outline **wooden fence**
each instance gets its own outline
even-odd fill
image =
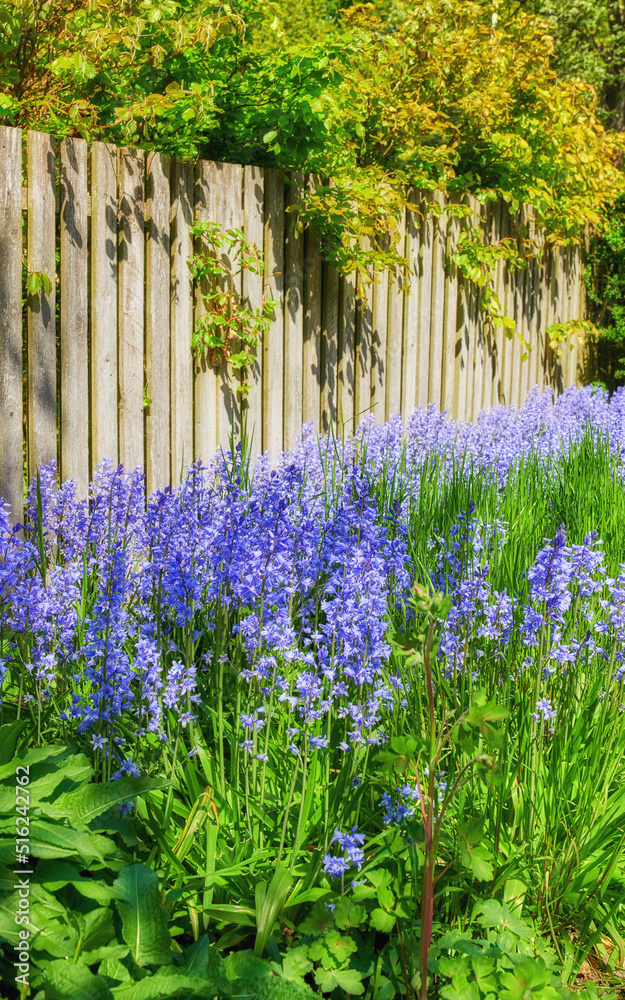
[[[470,419],[497,402],[519,403],[531,385],[551,383],[559,390],[579,379],[578,348],[556,359],[544,339],[549,324],[581,317],[584,308],[580,250],[556,251],[513,277],[504,263],[497,266],[495,285],[504,309],[533,348],[523,363],[521,342],[491,328],[478,308],[478,291],[460,278],[448,260],[463,221],[409,211],[400,226],[399,245],[410,261],[410,291],[399,275],[368,286],[364,303],[356,299],[356,276],[342,277],[322,259],[314,230],[298,235],[287,207],[313,179],[274,170],[202,161],[193,165],[156,153],[69,138],[57,144],[50,135],[0,127],[0,493],[11,505],[14,519],[21,518],[24,475],[57,458],[61,480],[73,477],[84,496],[92,470],[103,457],[145,468],[148,492],[176,481],[193,458],[207,460],[239,430],[244,412],[255,452],[269,450],[273,456],[294,445],[304,421],[325,429],[336,419],[351,428],[361,416],[373,411],[377,421],[431,402],[457,417]],[[209,220],[238,229],[265,251],[265,277],[243,272],[239,292],[254,307],[263,295],[280,301],[251,371],[249,396],[242,404],[232,372],[192,361],[191,336],[204,302],[194,292],[187,261],[194,250],[190,230],[193,220]],[[513,232],[516,222],[504,204],[482,205],[466,199],[493,240]],[[25,294],[25,272],[42,272],[52,278],[52,289]]]

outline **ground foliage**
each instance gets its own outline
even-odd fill
[[[200,967],[209,997],[347,997],[520,997],[557,1000],[584,959],[622,966],[625,814],[624,772],[625,588],[623,565],[625,394],[570,389],[553,405],[550,394],[533,391],[520,411],[499,406],[472,425],[454,424],[431,408],[377,428],[368,418],[354,435],[317,437],[308,427],[299,446],[272,469],[266,456],[250,471],[248,448],[192,468],[181,486],[144,499],[142,474],[101,465],[86,503],[45,468],[29,490],[25,534],[11,531],[2,511],[0,575],[0,831],[0,864],[14,864],[16,828],[35,864],[32,927],[37,998],[204,996],[190,976]],[[30,807],[15,820],[15,749],[31,773]],[[3,975],[10,973],[14,925],[7,905],[0,910]]]

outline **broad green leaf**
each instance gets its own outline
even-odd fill
[[[244,979],[255,980],[271,974],[271,968],[269,963],[255,956],[250,949],[240,951],[234,951],[225,959],[223,965],[225,974],[228,980]]]
[[[78,857],[84,859],[87,863],[97,859],[104,864],[104,857],[115,850],[115,846],[112,841],[100,835],[77,830],[58,824],[50,824],[38,818],[30,822],[30,854],[35,857],[44,858],[59,858]]]
[[[5,765],[13,760],[19,736],[26,724],[26,720],[19,720],[12,723],[6,723],[0,727],[0,765]]]
[[[105,905],[115,897],[115,890],[110,886],[99,880],[82,876],[77,868],[69,862],[61,859],[43,860],[38,863],[35,877],[36,882],[44,886],[48,891],[53,892],[69,883],[79,892],[87,897]]]
[[[167,914],[163,908],[156,874],[146,866],[141,864],[134,864],[122,869],[113,885],[118,895],[116,903],[122,922],[123,939],[130,947],[134,960],[140,965],[152,964],[165,965],[172,961],[171,944],[167,923]]]
[[[48,963],[44,973],[44,981],[50,985],[56,993],[69,1000],[112,1000],[113,994],[107,985],[103,977],[93,974],[85,965],[75,964],[62,960],[58,960]]]
[[[33,767],[38,764],[43,764],[50,767],[56,760],[55,766],[59,766],[59,762],[56,758],[61,758],[67,754],[67,748],[62,746],[46,746],[19,751],[10,763],[0,766],[0,781],[5,781],[8,777],[14,783],[16,768],[20,765],[27,767]]]
[[[218,996],[214,979],[191,975],[182,970],[165,970],[159,969],[154,975],[137,982],[125,982],[118,986],[112,988],[112,994],[115,1000],[170,1000],[170,998],[185,997],[195,1000],[202,998],[213,1000]]]
[[[84,829],[93,820],[111,808],[155,788],[164,787],[169,782],[157,782],[146,776],[139,777],[124,777],[118,780],[97,784],[90,784],[71,792],[62,795],[46,809],[47,815],[53,817],[67,817],[77,829]]]

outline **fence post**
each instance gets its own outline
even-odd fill
[[[88,198],[87,175],[88,151],[86,140],[67,138],[60,145],[60,305],[61,376],[60,453],[60,480],[74,479],[78,496],[84,499],[88,496],[89,476],[88,295]]]
[[[118,462],[118,377],[117,354],[117,207],[116,146],[95,142],[91,151],[91,402],[91,456],[92,470],[105,458]]]
[[[441,401],[442,408],[453,418],[458,418],[460,354],[458,324],[458,310],[459,278],[457,268],[451,259],[456,247],[460,225],[460,219],[454,215],[449,215],[447,221],[445,298],[443,328],[443,355]],[[450,198],[447,205],[452,205],[456,202]]]
[[[431,209],[434,194],[425,191],[420,199],[420,208],[421,216],[419,230],[419,242],[416,275],[412,276],[412,295],[416,299],[417,311],[416,315],[417,327],[417,382],[416,405],[425,408],[430,401],[430,364],[434,245],[434,232],[435,222]]]
[[[471,312],[471,326],[472,334],[468,357],[468,370],[469,386],[467,404],[467,419],[475,420],[483,407],[487,367],[486,344],[486,322],[484,312],[481,305],[482,289],[476,286],[472,291],[470,308]],[[479,232],[480,239],[484,238],[485,216],[484,206],[473,196],[469,196],[469,203],[473,209],[472,224]]]
[[[402,412],[401,399],[402,373],[402,346],[406,292],[406,275],[397,267],[389,279],[388,324],[386,367],[387,376],[386,385],[385,415],[387,419]],[[406,210],[402,209],[401,215],[392,237],[399,255],[404,256],[406,247]]]
[[[357,272],[353,271],[346,275],[340,275],[338,281],[338,312],[337,383],[337,410],[339,424],[343,424],[346,431],[352,434],[355,428],[358,362],[357,357],[357,309],[356,294]]]
[[[339,314],[339,274],[333,264],[326,262],[323,267],[322,286],[321,375],[321,432],[328,432],[331,423],[336,426],[338,416],[338,336]]]
[[[405,252],[408,262],[408,286],[405,291],[405,298],[403,322],[402,367],[402,397],[401,408],[404,421],[408,420],[418,403],[419,374],[424,358],[419,319],[419,282],[418,278],[421,262],[420,256],[422,233],[421,221],[417,210],[406,209]]]
[[[442,402],[445,296],[445,283],[447,218],[445,214],[436,214],[433,219],[432,260],[432,282],[430,324],[430,338],[428,400],[440,409]],[[440,191],[434,191],[433,204],[441,210],[444,206],[444,197]]]
[[[389,274],[383,270],[375,282],[373,289],[373,313],[371,355],[371,405],[377,425],[385,422],[385,407],[387,376],[386,362],[387,358],[388,323],[389,311]],[[382,249],[388,253],[390,242],[389,236],[384,236],[382,243]]]
[[[241,397],[238,391],[240,384],[240,375],[225,359],[216,371],[217,389],[217,412],[218,446],[225,454],[230,450],[231,440],[235,448],[240,441],[241,423]],[[228,163],[218,163],[216,175],[216,213],[214,221],[218,222],[223,231],[243,230],[243,169],[240,165]],[[242,276],[236,273],[233,279],[228,278],[221,281],[222,288],[230,287],[236,296],[242,296]],[[234,256],[224,248],[221,254],[222,262],[235,273],[238,269]],[[236,342],[232,345],[236,351],[240,351],[242,345]]]
[[[53,138],[45,133],[29,132],[27,139],[28,212],[27,231],[27,256],[29,273],[42,272],[52,284],[49,294],[43,287],[35,294],[29,293],[27,297],[28,332],[28,402],[29,478],[33,477],[39,467],[57,459],[55,287],[55,147]]]
[[[10,505],[10,523],[21,523],[23,519],[23,411],[22,386],[22,129],[1,126],[0,131],[0,160],[2,167],[0,178],[0,412],[2,416],[2,431],[0,435],[0,498]]]
[[[245,237],[247,241],[256,245],[262,253],[264,242],[264,172],[262,168],[251,166],[245,166],[243,176],[243,202]],[[242,405],[242,412],[245,416],[246,432],[252,450],[251,458],[262,453],[263,449],[262,430],[262,369],[264,345],[261,339],[253,355],[253,359],[248,369],[249,393]],[[260,309],[262,304],[264,278],[263,274],[253,274],[249,269],[243,272],[242,291],[244,304],[247,308]]]
[[[145,467],[144,430],[144,294],[145,272],[145,224],[144,193],[145,157],[142,150],[120,149],[118,153],[118,325],[119,459],[127,471]]]
[[[514,291],[515,340],[518,346],[516,356],[517,360],[517,371],[518,393],[515,401],[517,406],[521,406],[526,399],[529,387],[529,356],[522,357],[528,353],[519,340],[519,334],[529,343],[529,329],[527,325],[524,306],[526,285],[529,277],[529,266],[517,270]],[[528,234],[528,223],[527,208],[523,205],[520,209],[518,217],[518,235],[520,239],[525,239]]]
[[[303,407],[303,348],[304,326],[304,234],[296,231],[296,216],[289,212],[285,219],[286,232],[285,247],[284,308],[284,446],[286,450],[292,450],[301,431]],[[290,207],[300,201],[303,193],[304,177],[302,173],[292,173],[288,178],[286,190],[286,203]]]
[[[170,270],[170,195],[169,156],[152,151],[146,158],[146,185],[148,216],[146,248],[146,332],[145,345],[146,367],[146,487],[148,495],[158,489],[164,489],[170,482]]]
[[[193,163],[183,162],[175,158],[171,166],[171,232],[170,342],[171,356],[170,389],[171,429],[171,482],[174,486],[192,464],[194,455],[193,432],[193,368],[192,347],[193,325],[193,284],[188,263],[193,253],[193,243],[190,229],[193,223]]]
[[[283,448],[284,378],[284,224],[284,174],[278,170],[268,168],[265,172],[265,298],[279,302],[273,312],[273,317],[263,348],[263,448],[270,451],[271,458],[274,463]]]
[[[204,350],[195,365],[194,392],[194,434],[195,460],[201,460],[206,463],[213,459],[217,449],[217,385],[215,372]],[[195,193],[195,222],[214,221],[216,212],[216,164],[209,161],[200,161],[197,166]],[[194,321],[196,325],[206,311],[203,297],[211,290],[206,279],[195,291]],[[198,238],[196,250],[200,248],[202,242]]]
[[[457,334],[455,368],[455,380],[456,390],[455,417],[463,421],[469,418],[472,410],[475,343],[477,332],[475,309],[475,285],[458,274],[457,325]],[[472,214],[462,218],[459,223],[459,231],[463,231],[479,222],[471,196],[465,195],[461,202]]]

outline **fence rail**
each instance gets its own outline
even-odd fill
[[[10,128],[0,129],[0,495],[11,504],[13,519],[21,520],[24,477],[55,458],[62,478],[74,478],[83,496],[94,468],[103,457],[145,468],[148,492],[176,481],[193,458],[207,460],[239,430],[245,413],[255,452],[293,447],[303,423],[312,421],[323,430],[338,419],[350,427],[369,411],[380,421],[431,402],[458,418],[470,419],[497,402],[519,403],[532,384],[552,384],[558,391],[579,379],[582,360],[578,347],[557,359],[546,342],[547,326],[583,316],[582,252],[575,248],[552,251],[514,275],[503,262],[497,265],[495,284],[505,313],[533,348],[524,362],[520,341],[490,327],[478,307],[478,290],[463,280],[449,260],[463,220],[409,211],[399,225],[399,247],[410,261],[410,291],[403,276],[384,276],[357,301],[355,274],[344,277],[321,258],[319,236],[310,229],[299,235],[286,209],[315,178],[257,167],[201,161],[194,165],[157,153],[68,138],[57,144],[52,136]],[[192,360],[191,337],[204,300],[193,287],[187,261],[194,250],[190,227],[197,220],[214,220],[226,228],[239,228],[265,252],[265,276],[244,272],[237,290],[255,308],[264,296],[280,302],[251,368],[249,397],[241,401],[234,373]],[[474,217],[496,241],[520,223],[502,202],[482,205],[467,197]],[[26,292],[26,275],[38,271],[52,279],[51,289]],[[419,196],[445,202],[439,193]]]

